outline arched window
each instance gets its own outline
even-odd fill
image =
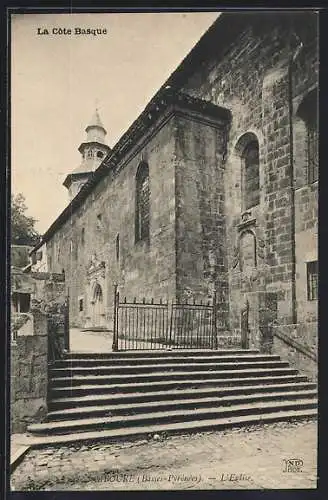
[[[142,240],[147,240],[149,237],[150,213],[150,200],[149,177],[149,169],[147,163],[142,163],[139,167],[137,172],[136,179],[136,211],[135,232],[136,242]]]
[[[246,210],[255,206],[259,204],[260,200],[259,166],[259,148],[258,141],[253,139],[246,145],[242,153],[243,173],[243,195],[244,207]]]
[[[87,153],[87,158],[93,158],[93,150],[89,149]]]
[[[93,299],[95,303],[98,302],[103,302],[103,294],[101,286],[97,283],[95,286],[94,290]]]
[[[317,96],[317,89],[313,89],[303,100],[298,110],[298,115],[303,121],[306,127],[305,148],[307,183],[312,183],[318,180],[319,172],[318,145],[318,118],[317,109],[318,105]]]

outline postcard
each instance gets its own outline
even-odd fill
[[[12,10],[9,14],[10,40],[11,214],[10,453],[10,491],[269,490],[317,489],[318,191],[319,165],[318,143],[319,12],[312,10],[252,10],[137,12]]]

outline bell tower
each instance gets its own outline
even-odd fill
[[[63,185],[68,189],[70,202],[75,197],[82,187],[87,181],[90,176],[97,168],[111,149],[106,143],[105,137],[107,133],[101,121],[98,110],[97,108],[85,130],[86,132],[86,138],[85,142],[82,142],[78,149],[82,157],[80,165],[71,172],[64,180]]]

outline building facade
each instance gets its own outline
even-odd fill
[[[242,310],[248,309],[251,345],[258,346],[269,321],[281,325],[306,325],[302,341],[313,347],[316,343],[318,284],[317,234],[318,230],[318,51],[317,13],[247,13],[223,13],[161,88],[129,129],[111,150],[105,143],[105,129],[97,113],[87,129],[87,139],[80,147],[82,162],[80,167],[67,176],[65,184],[70,194],[71,202],[45,234],[38,247],[46,245],[48,270],[65,274],[67,292],[70,298],[70,315],[72,326],[112,328],[113,288],[116,283],[122,295],[128,297],[209,299],[217,292],[217,311],[221,333],[240,330]]]

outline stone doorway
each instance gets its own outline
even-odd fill
[[[102,288],[99,283],[96,283],[95,288],[94,286],[92,305],[92,322],[94,327],[104,327],[105,325],[105,318],[104,301],[103,292]]]

